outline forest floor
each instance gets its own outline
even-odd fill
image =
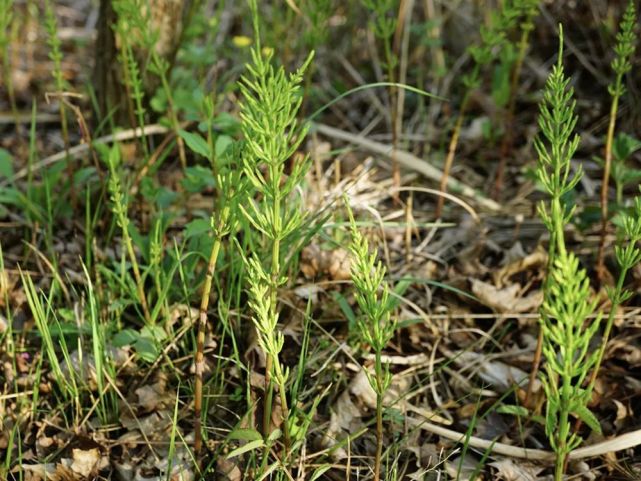
[[[604,145],[610,107],[611,58],[622,1],[541,2],[517,87],[513,118],[505,114],[513,60],[495,59],[470,97],[450,175],[459,185],[451,185],[440,216],[436,216],[441,175],[464,92],[461,77],[472,69],[467,46],[477,40],[486,2],[414,1],[398,42],[400,82],[440,96],[443,100],[388,86],[357,88],[385,80],[383,52],[360,2],[329,2],[328,35],[317,47],[300,116],[311,120],[309,133],[295,155],[310,155],[312,166],[293,196],[314,223],[313,233],[286,252],[289,279],[277,292],[284,346],[280,356],[296,389],[297,427],[308,430],[294,464],[281,479],[371,479],[375,444],[376,397],[365,373],[374,366],[375,354],[354,332],[359,311],[351,280],[350,235],[345,193],[364,233],[387,269],[398,326],[382,357],[393,377],[384,401],[384,480],[551,480],[555,458],[544,429],[546,396],[537,377],[531,382],[548,261],[549,235],[536,207],[546,197],[536,180],[535,138],[542,90],[558,49],[558,22],[565,26],[565,67],[577,100],[579,147],[572,164],[584,172],[570,202],[577,207],[564,238],[591,278],[591,294],[601,312],[610,312],[607,290],[619,272],[614,258],[615,226],[610,224],[606,238],[606,273],[597,279],[596,261],[601,231],[599,199]],[[194,455],[194,355],[201,292],[212,242],[209,222],[218,186],[207,161],[188,148],[184,167],[161,88],[149,99],[144,140],[133,129],[96,125],[91,92],[98,6],[83,0],[54,2],[67,96],[57,91],[42,1],[15,1],[0,101],[0,478],[15,480],[199,480]],[[243,226],[222,249],[209,305],[205,355],[203,479],[254,479],[261,466],[258,450],[228,455],[249,440],[233,435],[240,428],[261,430],[266,361],[249,310],[238,248],[260,251],[260,240],[249,240]],[[590,405],[602,428],[601,435],[581,427],[582,446],[567,467],[568,479],[641,479],[641,266],[636,265],[624,281],[632,296],[619,307]],[[250,60],[251,22],[245,2],[205,2],[177,55],[170,82],[182,131],[205,133],[202,99],[215,92],[215,148],[222,152],[241,137],[238,82]],[[264,5],[263,42],[289,71],[300,66],[309,48],[302,39],[307,23],[294,0],[279,7]],[[155,322],[145,322],[123,236],[110,206],[105,158],[112,144],[119,146],[119,175],[127,189],[129,228]],[[616,131],[641,134],[641,72],[637,55],[621,103]],[[638,192],[640,160],[635,148],[627,159],[619,199],[614,187],[609,191],[613,212],[626,207]],[[279,401],[270,415],[274,427],[282,427],[283,415]],[[67,152],[60,117],[63,104],[69,130]],[[5,78],[10,77],[16,105],[13,111]],[[394,162],[400,164],[400,184],[393,179]],[[496,181],[501,162],[505,167],[503,181]],[[392,118],[401,119],[393,136]],[[270,463],[280,456],[274,447]]]

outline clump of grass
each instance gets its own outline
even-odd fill
[[[608,223],[608,193],[610,173],[612,166],[613,149],[617,116],[620,97],[626,92],[623,83],[623,78],[632,68],[631,60],[636,48],[636,28],[637,20],[634,2],[630,0],[622,18],[616,38],[617,42],[614,48],[615,56],[611,66],[615,74],[615,81],[607,87],[612,99],[606,141],[603,175],[600,197],[601,209],[601,233],[597,261],[597,273],[602,281],[604,277],[605,241]]]
[[[541,329],[542,349],[546,362],[541,378],[546,396],[545,431],[556,454],[555,480],[562,480],[567,455],[583,441],[578,434],[571,432],[570,416],[575,416],[588,424],[591,429],[600,432],[598,420],[587,407],[591,392],[583,386],[588,374],[597,363],[598,351],[590,352],[590,343],[599,327],[601,316],[591,319],[596,309],[596,300],[590,301],[590,286],[585,270],[579,268],[579,260],[566,249],[563,227],[572,219],[574,211],[563,198],[575,188],[581,176],[581,169],[572,176],[571,161],[581,139],[573,132],[577,122],[573,92],[563,68],[563,32],[561,27],[558,61],[548,78],[540,108],[539,125],[542,134],[534,141],[538,155],[537,177],[550,198],[547,204],[542,201],[537,209],[550,234],[549,258],[550,271],[544,285],[544,300],[541,311]]]
[[[282,246],[303,227],[304,215],[288,197],[301,182],[309,169],[310,161],[308,156],[295,161],[288,176],[285,172],[288,160],[293,156],[307,133],[308,125],[299,125],[296,117],[302,102],[301,82],[314,54],[309,55],[301,68],[288,75],[282,67],[274,68],[271,63],[273,51],[262,52],[258,24],[257,6],[255,0],[250,2],[257,41],[251,51],[251,63],[247,66],[248,72],[241,81],[240,88],[244,100],[241,106],[241,117],[245,146],[242,157],[244,174],[253,188],[261,196],[259,201],[238,204],[240,209],[253,227],[264,236],[266,242],[264,256],[255,252],[246,262],[249,275],[250,306],[254,312],[253,322],[258,334],[259,343],[266,356],[263,430],[265,440],[271,439],[272,391],[272,378],[278,386],[283,420],[284,449],[281,461],[285,464],[290,452],[291,440],[288,416],[287,385],[288,372],[278,360],[284,339],[278,328],[278,289],[287,282]],[[266,457],[269,451],[269,443],[266,443]]]
[[[374,480],[379,481],[381,474],[381,468],[383,445],[383,398],[391,383],[392,378],[388,365],[384,365],[382,359],[382,352],[392,338],[397,326],[396,320],[391,314],[393,307],[389,293],[389,286],[385,279],[386,269],[378,258],[376,252],[370,252],[368,241],[358,229],[355,219],[347,201],[345,201],[350,221],[351,235],[351,242],[349,248],[353,261],[351,268],[351,277],[356,290],[356,299],[362,314],[356,318],[357,331],[362,341],[373,348],[375,357],[374,374],[365,371],[369,382],[376,395],[376,436],[377,440],[374,470]]]

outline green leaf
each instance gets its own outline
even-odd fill
[[[274,442],[281,437],[282,433],[283,432],[279,429],[276,429],[272,431],[268,437],[268,441],[271,443]]]
[[[136,341],[134,345],[136,352],[141,359],[147,362],[152,363],[157,359],[160,352],[158,348],[157,344],[152,338],[140,336]]]
[[[311,476],[309,481],[314,481],[320,478],[323,474],[329,470],[332,466],[328,464],[324,464],[315,469],[315,470]]]
[[[197,236],[205,234],[211,230],[211,225],[209,219],[195,219],[187,224],[184,233],[186,239]]]
[[[0,148],[0,178],[9,178],[13,177],[14,173],[13,166],[13,158],[7,150]]]
[[[149,325],[144,327],[140,331],[140,335],[157,341],[161,341],[167,338],[167,334],[165,330],[159,326]]]
[[[206,158],[211,158],[211,151],[209,145],[205,139],[199,134],[186,131],[181,129],[179,132],[180,137],[184,140],[189,148],[194,152]]]
[[[599,422],[595,415],[584,405],[576,405],[574,411],[579,418],[595,432],[598,434],[602,433],[601,427]]]
[[[251,451],[257,449],[264,447],[264,443],[262,439],[258,440],[252,441],[231,451],[228,455],[226,459],[230,459]]]
[[[512,405],[502,405],[498,407],[497,412],[504,414],[510,414],[515,416],[524,417],[528,417],[529,412],[526,408],[522,406]]]
[[[213,188],[216,184],[216,180],[212,174],[211,170],[199,165],[185,169],[185,176],[181,182],[185,190],[191,193],[199,193],[209,188]]]
[[[265,479],[271,475],[275,470],[279,468],[279,464],[275,463],[272,463],[257,479],[256,477],[256,481],[261,481]]]
[[[221,135],[216,139],[215,146],[215,153],[217,158],[221,157],[233,143],[233,139],[227,135]]]
[[[122,347],[128,345],[133,345],[137,341],[139,337],[139,333],[132,329],[124,329],[116,334],[112,339],[112,344],[116,347]]]
[[[229,439],[237,440],[252,441],[263,440],[262,436],[257,430],[253,429],[243,428],[239,428],[241,429],[236,429],[231,432],[228,436]]]

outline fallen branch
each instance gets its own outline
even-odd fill
[[[372,152],[391,157],[393,148],[389,146],[346,131],[342,130],[322,124],[314,123],[312,129],[326,136],[352,143]],[[395,159],[401,164],[406,167],[416,171],[433,181],[440,182],[443,174],[440,170],[430,165],[427,161],[407,152],[398,149],[394,151]],[[450,177],[447,183],[449,191],[471,198],[482,207],[492,211],[500,211],[501,207],[498,203],[486,197],[471,187],[455,179]]]
[[[523,458],[540,461],[553,461],[557,458],[555,452],[536,449],[522,448],[473,436],[471,436],[424,421],[412,418],[406,417],[407,422],[412,425],[455,442],[465,442],[471,447],[488,451],[494,454],[517,458]],[[600,456],[605,454],[635,447],[641,444],[641,430],[636,430],[592,445],[576,449],[569,454],[569,459],[574,460]]]
[[[33,164],[32,171],[36,171],[49,166],[67,158],[68,155],[71,158],[75,158],[89,150],[90,146],[86,142],[70,148],[68,151],[63,151],[53,155]],[[140,128],[136,128],[97,138],[93,140],[92,144],[117,142],[136,138],[141,136],[142,132]],[[157,124],[153,124],[144,127],[144,135],[147,136],[165,133],[171,131],[167,127]],[[28,175],[28,168],[24,168],[19,171],[11,178],[0,181],[0,187],[3,187]]]

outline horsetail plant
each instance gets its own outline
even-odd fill
[[[210,219],[210,226],[214,241],[209,256],[200,304],[195,361],[195,400],[194,404],[195,426],[195,434],[194,451],[199,457],[202,447],[202,410],[204,362],[204,348],[207,320],[207,314],[213,281],[217,262],[224,238],[232,232],[236,221],[237,205],[239,195],[244,189],[244,183],[240,177],[242,173],[239,169],[217,174],[217,184],[220,190],[216,205]]]
[[[636,25],[637,21],[634,1],[630,0],[622,18],[616,38],[617,43],[614,48],[615,57],[611,64],[612,69],[615,74],[615,81],[607,88],[612,99],[606,141],[603,176],[600,195],[601,211],[601,231],[597,261],[597,273],[603,281],[605,265],[605,240],[608,223],[608,195],[609,181],[612,162],[615,129],[620,97],[624,94],[623,78],[632,68],[631,60],[636,48]]]
[[[395,82],[395,70],[398,63],[395,45],[395,35],[397,31],[398,19],[400,5],[398,0],[362,0],[362,2],[371,13],[373,18],[369,23],[369,28],[382,43],[385,57],[385,65],[387,72],[387,80],[389,84],[390,120],[392,135],[392,174],[394,187],[400,187],[400,167],[395,152],[397,148],[400,127],[398,121],[396,104],[398,100]],[[399,193],[394,193],[396,200]]]
[[[521,10],[514,8],[513,1],[506,1],[499,11],[493,11],[488,25],[480,26],[480,41],[476,44],[469,47],[468,51],[473,60],[474,64],[471,72],[463,76],[463,82],[465,90],[460,106],[450,140],[441,178],[440,187],[440,192],[446,192],[450,172],[458,144],[460,134],[472,94],[480,84],[481,69],[493,60],[499,48],[506,42],[506,33],[512,28]],[[439,196],[436,208],[435,216],[440,219],[445,198],[444,196]]]
[[[301,144],[309,128],[307,124],[299,125],[296,117],[302,102],[301,82],[313,56],[313,51],[301,67],[287,76],[283,67],[275,68],[271,64],[273,50],[262,52],[260,39],[256,0],[250,0],[256,42],[251,51],[251,63],[247,65],[247,74],[242,77],[240,88],[243,99],[240,114],[245,147],[242,157],[244,175],[260,197],[259,201],[238,206],[253,227],[257,229],[266,239],[265,254],[269,261],[269,266],[263,265],[263,259],[256,253],[246,262],[250,275],[250,287],[251,307],[254,312],[253,322],[257,331],[260,345],[266,355],[263,430],[265,440],[271,440],[272,376],[278,385],[283,419],[284,448],[282,459],[284,464],[289,455],[291,445],[286,394],[287,371],[280,365],[279,354],[283,344],[283,337],[277,330],[278,316],[278,289],[287,281],[282,245],[303,226],[304,216],[295,203],[286,200],[307,174],[310,164],[309,156],[296,160],[291,167],[289,174],[285,173],[286,165]],[[266,450],[265,461],[269,450],[269,443],[265,443]]]
[[[61,42],[58,36],[58,23],[50,0],[46,0],[44,4],[45,10],[45,18],[44,22],[47,33],[47,43],[50,49],[49,57],[53,63],[53,74],[58,96],[62,94],[67,89],[67,84],[62,71],[62,59]],[[59,114],[67,164],[67,171],[69,178],[69,185],[72,201],[75,205],[76,197],[73,180],[73,169],[69,155],[70,144],[67,118],[65,106],[63,101],[59,98]]]
[[[579,260],[566,249],[563,228],[572,218],[574,209],[569,207],[564,197],[572,191],[579,181],[582,174],[581,170],[572,175],[571,160],[581,139],[573,132],[577,122],[573,92],[563,70],[563,32],[560,26],[560,42],[558,60],[548,78],[540,107],[539,126],[541,133],[534,143],[538,154],[537,177],[550,198],[548,206],[543,200],[538,206],[538,212],[550,234],[549,259],[550,271],[544,285],[544,299],[541,311],[541,343],[546,365],[540,376],[546,396],[545,432],[556,455],[555,480],[562,480],[567,455],[583,441],[577,433],[571,433],[570,415],[584,421],[593,431],[601,431],[598,421],[587,407],[591,393],[582,385],[597,361],[599,351],[589,352],[591,340],[599,327],[601,316],[591,319],[596,309],[596,300],[590,301],[590,286],[585,270],[579,268]]]
[[[514,0],[513,8],[520,19],[519,25],[520,33],[520,38],[518,42],[516,58],[511,70],[510,86],[504,120],[504,131],[501,146],[501,153],[498,165],[494,189],[494,197],[498,198],[502,190],[506,162],[508,154],[512,147],[513,138],[512,133],[512,124],[514,116],[518,86],[525,57],[530,43],[529,39],[531,32],[535,29],[534,21],[538,13],[540,0]]]
[[[379,481],[381,473],[381,464],[383,441],[383,398],[391,383],[392,378],[388,365],[384,365],[382,359],[382,353],[394,334],[397,324],[396,319],[390,315],[393,307],[389,294],[389,286],[385,280],[386,270],[375,252],[370,252],[368,241],[358,229],[352,212],[346,198],[345,202],[350,220],[351,240],[349,248],[352,258],[351,275],[356,291],[356,300],[363,315],[356,318],[357,331],[362,341],[370,346],[374,351],[375,357],[374,374],[365,371],[370,385],[376,394],[376,449],[374,471],[374,480]]]
[[[149,155],[149,149],[144,132],[146,110],[144,104],[144,88],[139,66],[134,54],[133,41],[136,37],[136,28],[145,27],[144,22],[140,20],[142,6],[127,0],[113,1],[113,7],[118,19],[113,28],[119,39],[120,45],[118,52],[118,58],[123,74],[124,84],[127,94],[129,120],[132,127],[137,125],[140,130],[139,139],[142,145],[145,161]]]
[[[132,239],[129,233],[129,224],[127,200],[123,192],[120,178],[117,171],[117,168],[120,162],[120,153],[118,145],[115,143],[109,151],[107,158],[110,175],[109,174],[108,189],[112,203],[111,209],[115,216],[118,224],[122,231],[123,240],[123,244],[127,251],[132,268],[137,291],[138,299],[141,305],[146,323],[151,324],[152,318],[149,310],[143,282],[133,245]]]
[[[632,292],[624,288],[625,279],[627,274],[633,267],[641,262],[641,249],[638,245],[641,241],[641,197],[635,197],[632,213],[624,211],[620,212],[620,225],[618,231],[619,240],[615,248],[615,255],[620,271],[615,286],[607,290],[611,304],[610,309],[605,325],[600,347],[598,351],[598,356],[588,383],[588,390],[591,394],[594,387],[603,358],[618,307],[632,296]]]

